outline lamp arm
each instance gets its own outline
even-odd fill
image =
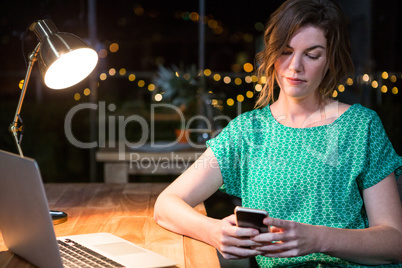
[[[17,126],[20,120],[22,124],[22,121],[20,117],[21,108],[23,103],[26,91],[30,77],[35,61],[37,61],[37,56],[39,52],[41,44],[40,42],[39,42],[36,47],[31,53],[28,58],[29,60],[28,66],[26,74],[22,88],[20,97],[14,118],[13,122],[10,124],[10,128],[9,129],[12,134],[19,153],[21,157],[24,157],[22,150],[20,145],[21,141],[18,136],[18,133],[21,132],[23,126]]]

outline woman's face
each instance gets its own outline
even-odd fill
[[[279,56],[274,65],[277,77],[277,81],[281,89],[281,94],[284,94],[289,97],[297,99],[303,99],[314,96],[317,92],[318,87],[323,79],[328,69],[327,48],[327,41],[322,30],[319,28],[312,26],[305,26],[296,31],[290,40],[282,54]]]

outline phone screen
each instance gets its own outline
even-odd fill
[[[237,225],[240,227],[254,228],[259,230],[261,233],[265,232],[269,232],[269,227],[263,224],[263,219],[268,216],[268,212],[261,210],[246,208],[240,207],[236,207],[235,212],[236,217],[237,221]]]

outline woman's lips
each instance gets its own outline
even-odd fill
[[[305,81],[305,80],[297,78],[286,77],[287,82],[292,85],[299,85],[307,81]]]

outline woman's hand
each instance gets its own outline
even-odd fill
[[[317,252],[318,250],[318,240],[314,230],[320,227],[295,222],[271,218],[266,217],[263,222],[268,226],[271,226],[271,232],[258,235],[252,238],[253,241],[264,244],[261,246],[255,247],[255,249],[261,251],[261,255],[269,257],[290,257],[301,256]]]
[[[250,228],[242,228],[236,226],[236,222],[235,215],[231,215],[221,220],[217,220],[214,227],[209,234],[210,240],[213,245],[222,255],[226,259],[238,259],[252,257],[263,253],[255,248],[260,247],[264,244],[251,240],[251,238],[259,234],[258,230]]]

